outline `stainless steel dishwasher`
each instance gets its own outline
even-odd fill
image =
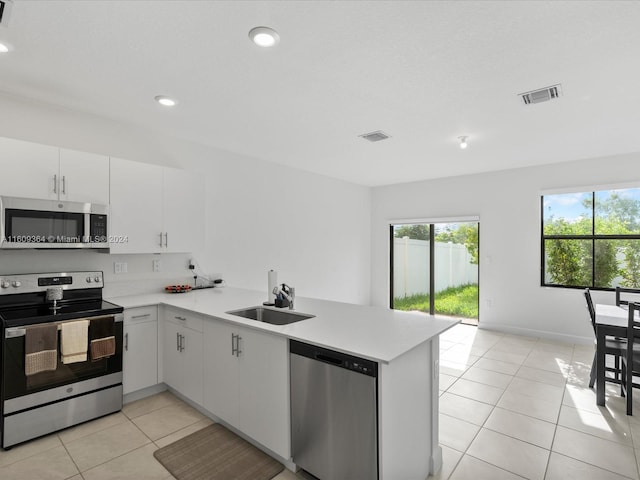
[[[378,478],[377,397],[377,380],[378,366],[376,362],[329,350],[290,339],[291,409],[292,437],[292,452],[293,462],[310,474],[322,480],[374,480]]]

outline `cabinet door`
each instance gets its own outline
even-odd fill
[[[0,137],[0,163],[4,166],[0,180],[0,195],[30,198],[47,199],[57,199],[59,172],[58,166],[59,148]]]
[[[206,347],[203,354],[204,376],[204,407],[213,414],[232,425],[238,427],[238,358],[232,354],[232,336],[235,332],[231,325],[215,320],[207,320],[204,324],[204,343]]]
[[[163,360],[163,381],[176,390],[182,392],[183,382],[183,359],[179,348],[180,336],[182,331],[182,327],[170,321],[165,320],[164,325]]]
[[[240,430],[249,436],[285,458],[290,457],[290,431],[288,347],[286,338],[256,331],[251,329],[242,329],[239,333],[241,337],[240,343],[241,351],[239,358],[240,367],[239,376],[239,390]]]
[[[181,393],[196,403],[202,406],[203,394],[203,334],[188,328],[183,328],[182,332],[183,378]]]
[[[111,158],[110,217],[110,235],[116,238],[123,238],[127,240],[115,242],[110,245],[110,253],[157,253],[163,250],[160,244],[160,237],[162,230],[162,167],[115,158]]]
[[[109,157],[95,154],[65,149],[60,149],[60,200],[102,204],[109,205]]]
[[[128,324],[125,319],[124,334],[123,375],[123,393],[125,394],[139,390],[157,384],[157,320]]]
[[[163,193],[164,232],[166,232],[166,252],[192,252],[200,250],[204,243],[204,221],[205,217],[204,206],[204,182],[201,177],[186,171],[168,168],[164,168]]]

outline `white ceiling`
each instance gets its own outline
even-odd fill
[[[215,1],[15,0],[7,27],[0,27],[0,39],[13,44],[13,52],[0,56],[0,92],[54,104],[151,129],[180,138],[364,185],[380,185],[640,151],[640,1],[609,1]],[[557,101],[525,107],[516,94],[561,82],[564,97]],[[248,30],[263,24],[278,30],[282,41],[275,49],[261,49],[248,41]],[[181,102],[174,110],[163,109],[152,100],[158,94],[174,96]],[[393,137],[374,144],[357,135],[381,129]],[[459,149],[457,136],[468,135],[469,149]]]

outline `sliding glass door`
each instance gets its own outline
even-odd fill
[[[463,322],[477,324],[479,280],[478,274],[479,226],[477,222],[396,224],[390,226],[391,243],[391,289],[390,302],[391,308],[402,310],[415,310],[433,314],[446,315],[461,318]]]

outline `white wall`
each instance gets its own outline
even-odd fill
[[[194,252],[197,262],[206,273],[221,272],[230,286],[264,290],[266,299],[267,269],[279,270],[279,279],[296,287],[297,294],[366,304],[369,300],[370,224],[370,189],[237,155],[214,148],[156,134],[134,125],[128,125],[51,105],[27,100],[0,93],[0,136],[8,137],[196,171],[207,177],[206,202],[206,246],[202,252]],[[75,269],[102,269],[108,272],[106,293],[124,291],[127,284],[135,291],[156,290],[163,284],[181,281],[190,276],[186,266],[189,255],[163,254],[163,273],[152,273],[150,255],[111,256],[89,252],[56,252],[0,252],[0,274],[59,270],[70,264]],[[130,273],[112,276],[113,262],[122,258],[128,259]],[[11,167],[11,159],[0,158],[0,170]]]
[[[370,224],[370,189],[291,169],[280,167],[269,163],[247,159],[241,162],[216,162],[208,192],[209,196],[208,249],[205,257],[208,264],[216,265],[231,284],[264,291],[267,300],[267,271],[272,268],[278,272],[278,280],[295,287],[297,295],[367,304],[369,300]]]
[[[480,216],[480,325],[487,328],[497,328],[503,331],[555,338],[571,341],[589,341],[593,335],[587,316],[582,291],[576,289],[544,288],[540,286],[540,196],[542,190],[636,182],[640,185],[639,154],[592,159],[551,165],[374,188],[372,194],[372,280],[371,299],[373,304],[388,305],[389,293],[389,224],[406,219],[439,219]],[[594,292],[594,301],[604,303],[613,303],[613,292]]]

